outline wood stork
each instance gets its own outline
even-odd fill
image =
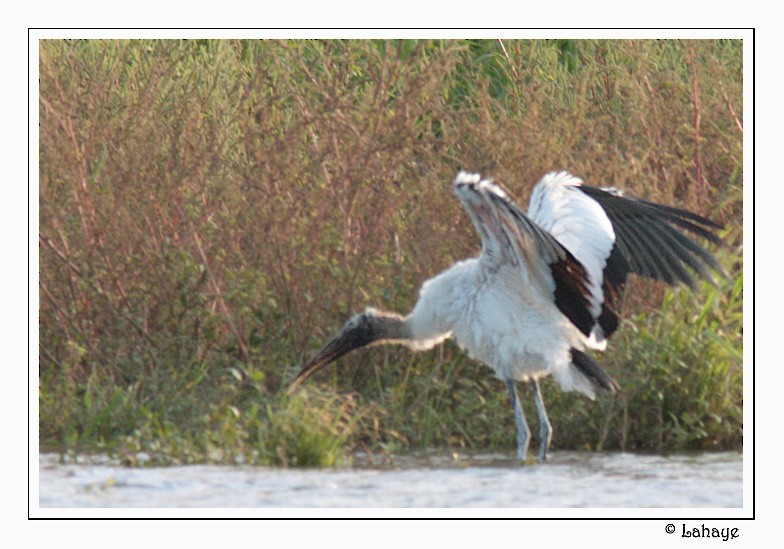
[[[514,412],[518,460],[526,460],[530,434],[514,381],[530,383],[540,425],[539,461],[545,461],[552,431],[537,380],[551,374],[562,390],[577,391],[593,399],[597,388],[615,392],[620,387],[584,350],[605,350],[607,338],[618,328],[617,302],[630,273],[671,283],[695,284],[694,273],[713,282],[710,269],[727,277],[713,255],[682,233],[683,229],[718,245],[722,240],[709,230],[721,226],[690,211],[629,197],[617,189],[591,187],[567,172],[548,173],[534,188],[526,215],[498,184],[477,174],[458,172],[453,188],[480,236],[482,245],[480,256],[460,262],[424,283],[414,309],[406,316],[370,308],[348,320],[341,330],[304,366],[287,390],[291,394],[313,373],[352,350],[372,344],[400,343],[414,350],[427,350],[451,337],[474,359],[487,365],[506,383]]]

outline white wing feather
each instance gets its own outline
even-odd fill
[[[591,301],[591,312],[595,318],[599,316],[604,298],[602,287],[603,272],[615,241],[615,234],[610,220],[598,202],[579,190],[582,180],[566,172],[553,172],[544,176],[534,189],[529,204],[528,216],[540,226],[547,231],[573,255],[586,269],[590,285]],[[603,348],[607,345],[598,323],[588,342],[589,347]]]

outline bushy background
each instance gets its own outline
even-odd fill
[[[338,463],[354,448],[389,451],[420,447],[513,448],[513,419],[503,384],[451,344],[417,356],[397,347],[362,350],[341,360],[290,400],[281,393],[304,361],[352,314],[370,305],[407,313],[423,281],[479,249],[479,239],[450,189],[458,166],[495,177],[525,205],[531,188],[548,170],[567,169],[594,185],[616,185],[651,200],[687,208],[726,224],[727,247],[717,252],[732,279],[694,293],[633,281],[624,304],[627,320],[599,360],[625,389],[618,397],[602,396],[595,403],[546,383],[544,389],[555,431],[553,448],[656,450],[739,448],[742,443],[742,45],[741,41],[478,40],[322,41],[182,40],[92,41],[40,42],[40,440],[42,447],[67,452],[106,450],[134,465],[142,454],[154,463],[243,461],[300,465]]]

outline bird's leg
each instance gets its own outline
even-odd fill
[[[511,402],[514,410],[514,415],[516,427],[517,457],[518,461],[525,461],[527,455],[527,451],[530,438],[530,431],[526,422],[517,390],[513,379],[506,379]]]
[[[532,380],[534,400],[540,423],[540,433],[541,445],[538,460],[541,462],[545,462],[547,455],[547,451],[549,447],[552,435],[552,428],[548,418],[546,410],[537,379]]]

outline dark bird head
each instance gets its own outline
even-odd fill
[[[377,323],[374,311],[368,310],[349,319],[338,333],[322,347],[318,353],[306,363],[289,386],[286,394],[292,395],[305,380],[318,370],[353,350],[367,345],[375,341],[379,338],[376,328]]]

